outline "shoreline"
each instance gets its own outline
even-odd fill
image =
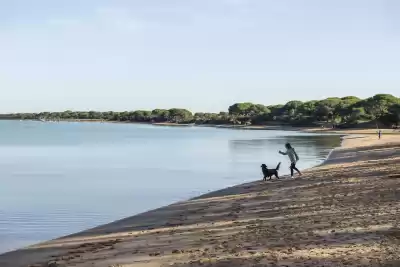
[[[215,201],[225,200],[221,203],[232,201],[234,205],[228,207],[229,213],[223,221],[214,221],[212,227],[230,225],[238,221],[245,226],[253,225],[254,221],[241,220],[240,213],[246,213],[246,209],[241,209],[237,215],[237,206],[249,205],[249,194],[256,192],[255,198],[265,195],[257,191],[259,186],[271,193],[280,188],[284,188],[291,184],[301,184],[307,182],[313,183],[308,176],[320,179],[316,173],[329,169],[331,165],[335,165],[331,171],[338,170],[340,174],[347,165],[358,164],[364,156],[369,161],[369,157],[362,154],[355,159],[350,161],[342,156],[360,153],[366,148],[371,148],[371,155],[375,154],[373,147],[384,147],[392,151],[394,145],[396,159],[400,153],[396,151],[396,147],[400,148],[400,136],[392,135],[386,139],[378,140],[369,135],[349,135],[343,134],[341,146],[333,149],[323,163],[305,171],[306,179],[285,180],[274,182],[261,183],[258,181],[242,184],[208,193],[195,198],[173,204],[143,213],[78,233],[15,251],[0,255],[0,266],[9,267],[29,266],[26,264],[43,264],[38,266],[51,266],[46,264],[56,261],[61,264],[65,264],[65,256],[57,257],[69,251],[77,250],[76,246],[80,247],[80,252],[93,244],[100,244],[105,247],[108,241],[115,248],[108,251],[113,254],[123,251],[122,244],[134,242],[136,246],[129,248],[134,252],[139,249],[141,253],[130,253],[129,259],[113,256],[108,253],[106,259],[119,264],[123,267],[140,266],[160,266],[158,262],[168,262],[172,259],[177,262],[181,262],[184,254],[194,254],[202,258],[204,253],[207,255],[203,257],[215,259],[212,255],[208,255],[203,249],[201,255],[188,252],[171,253],[171,248],[166,260],[164,253],[152,252],[147,253],[140,243],[144,241],[142,237],[150,236],[156,240],[158,236],[163,236],[167,232],[169,237],[174,236],[173,232],[190,232],[193,227],[202,229],[206,232],[211,226],[200,217],[193,218],[189,224],[182,222],[181,214],[185,217],[196,216],[189,211],[189,214],[181,210],[178,217],[174,219],[162,214],[181,206],[192,206],[198,202],[202,203],[206,201],[212,203],[206,207],[204,204],[200,210],[209,209]],[[76,266],[92,266],[107,267],[111,266],[96,261],[92,264],[93,259],[83,261],[82,259],[96,253],[92,250],[80,254],[81,263],[75,257],[66,261],[74,263],[74,258],[78,262]],[[207,247],[213,242],[197,240],[200,245]],[[202,216],[208,216],[213,213],[206,210]],[[131,264],[127,263],[139,261],[141,265]],[[134,227],[127,227],[132,220]],[[233,263],[232,266],[244,266]],[[192,246],[186,245],[184,250]],[[57,266],[69,266],[71,265],[53,265]],[[151,217],[158,217],[156,221]],[[382,162],[388,159],[383,157]],[[380,160],[375,160],[378,165]],[[149,261],[152,265],[146,265]],[[274,188],[269,189],[269,185]],[[282,187],[278,186],[283,183]],[[232,222],[224,222],[227,220]]]
[[[157,210],[163,209],[176,204],[183,202],[191,201],[201,197],[208,194],[233,188],[247,184],[255,183],[253,181],[249,181],[247,182],[243,182],[229,186],[227,186],[212,190],[205,190],[204,192],[190,198],[181,200],[177,202],[173,202],[169,204],[140,212],[141,213],[136,213],[127,217],[123,218],[117,219],[111,223],[126,219],[132,217],[141,215],[150,212]],[[57,237],[54,239],[44,240],[27,246],[14,249],[10,251],[0,252],[0,256],[14,251],[23,250],[30,247],[35,246],[38,244],[47,243],[47,242],[75,235],[86,231],[95,228],[102,226],[103,225],[98,225],[91,228],[81,230],[75,233],[64,235],[66,236]],[[320,158],[318,163],[317,161],[311,165],[301,170],[303,171],[307,171],[324,164],[326,162],[333,151],[341,146],[343,140],[341,140],[339,146],[335,147],[331,146],[333,148],[325,150],[330,152],[323,158]],[[283,177],[288,177],[290,173],[280,176]],[[344,137],[344,135],[340,138]],[[160,125],[163,126],[165,125]],[[108,224],[110,223],[105,223]]]
[[[290,131],[294,131],[306,133],[334,134],[353,135],[353,134],[366,135],[377,135],[377,129],[373,128],[342,128],[344,129],[337,128],[333,129],[331,128],[303,127],[284,125],[235,125],[224,124],[220,125],[215,124],[202,124],[188,123],[184,124],[164,122],[160,123],[144,122],[120,121],[114,121],[92,120],[89,119],[85,120],[62,120],[58,122],[83,123],[101,123],[120,124],[147,125],[165,127],[205,127],[221,129],[246,130],[263,130]],[[384,135],[400,135],[400,129],[385,128],[381,128]],[[25,120],[28,121],[33,121],[40,122],[39,120]],[[52,123],[51,121],[46,123]]]

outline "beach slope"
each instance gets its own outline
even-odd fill
[[[46,266],[106,267],[213,266],[362,266],[400,266],[400,136],[393,135],[377,141],[376,136],[362,137],[346,137],[342,147],[335,150],[324,164],[306,171],[302,178],[265,182],[259,181],[221,190],[187,201],[178,203],[73,235],[5,254],[0,256],[0,267],[42,267]]]

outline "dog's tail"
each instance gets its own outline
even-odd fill
[[[276,170],[279,170],[281,163],[282,162],[279,162],[276,168]]]

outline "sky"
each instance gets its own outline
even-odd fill
[[[400,0],[158,0],[0,0],[0,112],[28,112],[78,110],[130,110],[179,107],[197,111],[218,112],[237,102],[252,102],[266,105],[284,103],[290,100],[322,99],[331,96],[353,95],[365,98],[378,93],[388,93],[400,96]]]

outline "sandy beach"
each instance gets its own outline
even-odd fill
[[[324,164],[306,171],[302,178],[275,180],[268,182],[257,181],[210,193],[197,198],[154,210],[73,235],[5,254],[0,256],[0,267],[44,267],[68,266],[85,267],[94,266],[98,267],[223,266],[229,267],[242,266],[400,266],[400,135],[386,135],[380,140],[372,136],[349,136],[345,138],[340,148],[335,149]]]

